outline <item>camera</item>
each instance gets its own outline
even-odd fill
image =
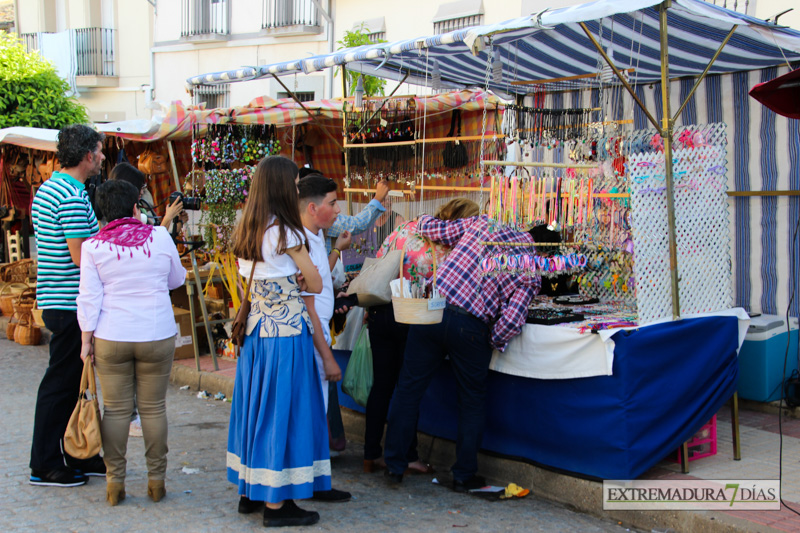
[[[201,198],[197,197],[189,197],[185,196],[177,191],[175,191],[170,194],[169,199],[169,205],[173,204],[176,199],[180,198],[183,204],[183,209],[188,210],[201,210]]]

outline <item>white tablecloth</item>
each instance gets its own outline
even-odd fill
[[[494,351],[490,366],[492,370],[516,376],[541,379],[568,379],[608,375],[612,375],[614,352],[614,341],[610,338],[620,329],[602,330],[597,334],[582,333],[576,328],[565,326],[549,326],[526,324],[520,335],[511,340],[504,352]],[[749,316],[742,308],[735,308],[716,312],[686,315],[681,319],[687,319],[714,316],[736,316],[739,320],[739,348],[744,340],[749,324]],[[641,327],[650,327],[670,321],[672,319],[664,319]]]

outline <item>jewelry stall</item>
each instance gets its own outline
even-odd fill
[[[500,23],[416,39],[386,43],[255,68],[196,76],[189,83],[227,82],[302,72],[307,74],[334,66],[436,89],[474,87],[503,96],[506,102],[491,109],[488,98],[479,99],[480,132],[458,133],[458,119],[447,113],[446,130],[435,134],[425,127],[436,111],[427,104],[436,97],[418,97],[400,104],[397,96],[346,109],[343,127],[346,188],[349,194],[369,194],[376,179],[393,176],[402,195],[394,197],[411,216],[428,211],[438,187],[450,195],[469,194],[499,224],[520,228],[543,224],[559,236],[530,248],[487,241],[480,267],[485,275],[508,271],[541,276],[551,286],[568,281],[579,289],[573,298],[537,297],[529,312],[529,322],[503,353],[495,353],[489,375],[484,449],[589,478],[634,479],[680,447],[682,466],[688,468],[687,441],[732,397],[734,458],[739,458],[737,407],[738,351],[748,324],[747,313],[733,307],[728,189],[730,132],[718,113],[702,122],[693,110],[693,96],[701,85],[713,96],[714,86],[702,84],[707,75],[774,66],[784,57],[800,59],[800,33],[695,0],[674,0],[665,2],[595,3],[543,12]],[[456,439],[457,398],[453,376],[446,361],[427,391],[420,410],[419,430],[435,436]],[[466,147],[469,180],[437,182],[436,144],[459,145],[452,137],[478,135],[474,147]],[[333,350],[343,368],[349,359],[348,342],[340,336]],[[656,119],[642,100],[649,89],[656,95]],[[341,393],[342,406],[364,411]],[[671,88],[681,88],[676,108],[670,98]],[[382,130],[395,116],[399,131]],[[402,131],[402,122],[413,122],[414,132]]]

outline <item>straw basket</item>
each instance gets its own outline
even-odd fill
[[[14,340],[14,336],[16,328],[19,322],[19,318],[17,313],[13,313],[8,322],[6,328],[6,337],[10,340]]]
[[[0,290],[0,310],[3,316],[11,317],[14,313],[14,302],[15,300],[21,292],[28,288],[28,285],[22,282],[7,282]]]
[[[0,281],[8,282],[23,283],[27,284],[31,271],[31,267],[35,267],[35,262],[31,259],[23,259],[0,267]]]
[[[38,304],[35,304],[31,312],[33,317],[34,323],[41,328],[46,327],[43,319],[43,310],[38,308]]]
[[[442,322],[444,309],[428,310],[429,299],[423,298],[405,298],[392,296],[392,302],[395,319],[398,323],[423,325],[436,324]],[[432,281],[434,290],[436,288],[437,268],[437,260],[433,244],[427,237],[421,236],[431,247],[433,258],[433,276]],[[404,277],[403,274],[403,267],[405,252],[409,239],[405,240],[400,259],[400,278],[401,293],[402,295]]]
[[[23,345],[38,345],[41,339],[41,329],[34,322],[32,311],[36,301],[26,300],[18,304],[19,323],[15,327],[13,338],[16,343]]]

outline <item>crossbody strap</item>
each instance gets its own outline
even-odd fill
[[[255,269],[257,260],[253,260],[253,263],[246,291],[244,297],[245,301],[249,299],[250,291],[252,284]]]

